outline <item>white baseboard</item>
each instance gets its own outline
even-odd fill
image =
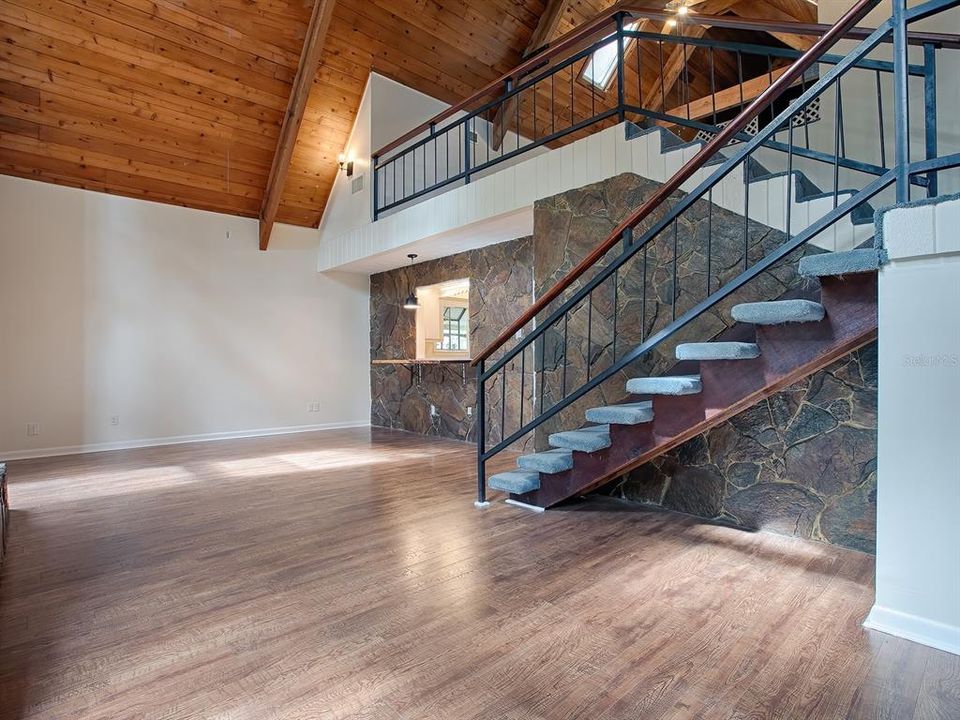
[[[231,439],[249,438],[349,428],[370,427],[370,421],[355,421],[244,430],[143,439],[101,443],[0,452],[0,462],[18,460],[119,450]]]
[[[955,654],[960,655],[960,627],[953,626],[877,605],[874,605],[864,623],[864,627],[882,632]]]

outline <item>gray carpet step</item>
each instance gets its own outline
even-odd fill
[[[696,394],[702,392],[702,386],[699,376],[664,376],[660,377],[632,378],[626,382],[626,391],[633,394],[650,395],[681,395]]]
[[[586,420],[590,422],[609,424],[632,425],[649,422],[653,419],[652,401],[641,402],[600,407],[588,409],[585,414]]]
[[[552,447],[585,452],[595,452],[609,447],[611,443],[609,425],[600,425],[577,430],[555,433],[550,435],[548,441]]]
[[[883,252],[876,248],[862,248],[841,252],[831,252],[807,256],[800,259],[799,266],[800,276],[811,277],[838,276],[848,274],[877,271],[884,261]]]
[[[562,472],[573,468],[573,458],[572,451],[564,449],[555,449],[521,456],[517,460],[517,465],[521,470],[538,472],[550,474]]]
[[[675,355],[677,360],[733,360],[752,359],[760,356],[759,348],[755,343],[732,342],[707,342],[703,343],[686,343],[677,345]]]
[[[823,319],[825,311],[821,304],[813,301],[802,299],[788,300],[739,304],[733,307],[731,313],[732,318],[739,322],[761,325],[773,325],[800,322],[817,322]]]
[[[488,486],[497,489],[510,493],[521,494],[539,489],[540,485],[540,477],[538,472],[518,471],[509,471],[493,475],[487,479]]]

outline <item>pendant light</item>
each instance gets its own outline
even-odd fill
[[[409,310],[417,310],[419,306],[418,300],[414,289],[412,289],[404,302],[403,307]],[[411,266],[412,268],[413,263],[417,256],[417,254],[409,254],[407,256],[410,260]]]

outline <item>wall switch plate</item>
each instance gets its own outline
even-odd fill
[[[110,418],[110,424],[113,426],[118,426],[120,423],[120,419],[119,415],[112,415]]]
[[[435,405],[431,404],[430,407],[430,414],[432,417],[438,415],[437,410]]]
[[[26,423],[26,435],[29,437],[39,436],[40,432],[40,427],[39,423]]]
[[[466,413],[468,417],[471,417],[473,413],[473,407],[469,405],[466,409]]]

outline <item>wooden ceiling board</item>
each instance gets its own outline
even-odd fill
[[[89,189],[257,218],[314,4],[308,0],[2,0],[0,16],[0,172]],[[278,221],[317,226],[338,170],[336,159],[346,144],[371,70],[446,102],[455,103],[518,64],[547,4],[540,0],[337,0],[281,196]],[[555,33],[561,35],[612,5],[615,0],[566,0]],[[811,6],[803,0],[772,0],[762,12],[810,20]],[[573,113],[582,118],[599,99],[578,83]],[[640,48],[644,87],[656,81],[654,50]],[[709,70],[691,66],[691,95],[709,90]],[[520,103],[523,127],[534,132],[530,98]],[[715,68],[719,83],[730,81],[731,62],[720,59]],[[636,95],[636,71],[628,62],[627,97]],[[537,89],[540,104],[550,92],[545,84]],[[744,16],[758,0],[741,0]],[[540,115],[536,131],[542,133],[548,122]],[[559,102],[560,113],[569,114],[569,103]]]

